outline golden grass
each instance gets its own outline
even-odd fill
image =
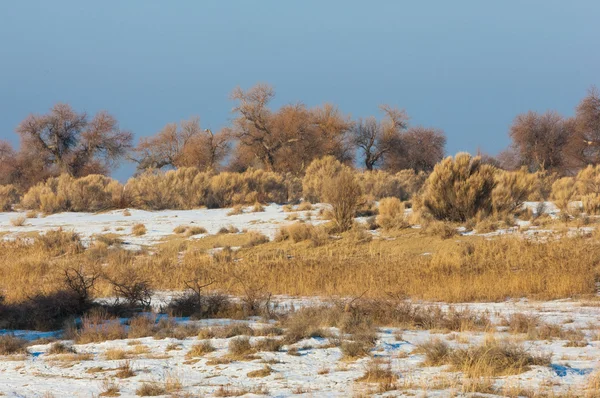
[[[154,247],[153,253],[128,251],[115,247],[110,249],[99,247],[84,249],[76,236],[68,232],[53,232],[33,237],[33,243],[23,240],[0,242],[0,287],[7,303],[22,301],[37,294],[55,292],[63,287],[64,270],[75,267],[92,272],[98,264],[103,264],[103,273],[108,277],[117,277],[130,271],[142,273],[153,289],[182,290],[186,282],[194,279],[216,280],[209,288],[243,296],[252,292],[256,297],[271,294],[339,296],[362,296],[366,298],[403,297],[451,302],[486,301],[504,300],[508,297],[526,297],[548,299],[592,295],[597,291],[594,283],[600,270],[596,259],[600,257],[600,236],[595,234],[541,241],[534,241],[511,237],[497,237],[489,239],[473,236],[455,236],[447,240],[445,234],[431,234],[427,228],[388,231],[381,239],[355,239],[355,233],[347,232],[340,238],[330,239],[323,228],[294,223],[292,231],[286,230],[286,238],[268,243],[263,236],[251,233],[221,234],[188,241],[179,235]],[[92,337],[93,333],[124,335],[119,325],[112,324],[114,331],[105,330],[107,325],[84,328],[80,341],[90,342],[104,337]],[[96,282],[95,291],[99,296],[113,295],[112,286],[102,277]],[[235,247],[241,247],[238,251],[224,250],[212,256],[209,251],[216,247]],[[449,224],[438,222],[436,224],[453,229]]]

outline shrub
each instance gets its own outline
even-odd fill
[[[205,341],[201,343],[193,345],[186,355],[186,357],[201,357],[208,353],[215,351],[214,347],[210,341]]]
[[[568,217],[570,210],[569,206],[570,202],[574,200],[576,193],[576,180],[571,177],[564,177],[554,182],[552,186],[552,195],[553,201],[556,206],[560,210],[563,217]]]
[[[503,171],[496,172],[496,185],[492,192],[492,202],[495,213],[511,213],[521,208],[523,204],[532,193],[534,189],[537,180],[536,175],[529,173],[524,169],[515,172]]]
[[[338,232],[347,231],[352,227],[357,210],[361,202],[362,196],[362,192],[351,171],[344,170],[331,180],[327,182],[324,188],[324,197],[328,203],[332,206],[333,221]]]
[[[132,227],[132,234],[135,236],[140,236],[145,235],[147,231],[145,225],[140,223],[136,224]]]
[[[325,157],[312,161],[310,165],[307,167],[305,175],[302,181],[304,199],[313,203],[325,201],[325,188],[328,183],[343,171],[351,171],[348,167],[344,165],[332,156],[325,156]]]
[[[483,164],[480,157],[473,157],[467,153],[459,153],[454,158],[448,157],[436,165],[426,182],[423,194],[423,207],[437,219],[463,222],[474,217],[477,213],[489,214],[492,209],[492,192],[495,186],[494,174],[495,168],[487,164]]]
[[[26,222],[27,218],[24,216],[17,216],[19,217],[12,218],[10,221],[11,225],[16,226],[14,227],[20,226],[24,226]]]
[[[0,335],[0,355],[10,355],[27,353],[26,347],[27,341],[23,339],[7,334],[3,334],[5,335]]]
[[[141,396],[158,396],[166,394],[166,389],[163,385],[156,382],[144,382],[136,391],[136,395]]]
[[[398,198],[392,197],[380,199],[378,208],[379,212],[376,219],[377,224],[386,229],[391,229],[404,228],[408,226],[408,224],[405,218],[404,209],[404,205]]]
[[[580,195],[595,194],[600,194],[600,165],[593,166],[589,165],[584,169],[580,170],[576,177],[576,186],[577,190]]]
[[[582,206],[585,213],[589,214],[596,215],[600,214],[600,194],[596,193],[591,193],[582,196]]]
[[[0,211],[11,211],[13,206],[18,203],[19,199],[18,191],[15,186],[11,185],[0,185]]]
[[[352,360],[369,355],[370,345],[365,343],[361,341],[351,341],[347,342],[343,342],[340,347],[342,354],[344,359]]]
[[[357,180],[363,192],[368,193],[368,200],[379,200],[386,197],[394,197],[403,200],[407,200],[417,193],[422,186],[426,178],[424,173],[416,173],[411,169],[409,170],[403,170],[395,174],[392,174],[381,170],[367,171],[360,173],[356,173]]]
[[[233,339],[229,342],[228,351],[229,355],[234,358],[244,358],[249,355],[254,353],[254,349],[252,347],[250,343],[249,338],[245,337],[238,337]]]
[[[291,240],[296,243],[303,241],[311,240],[316,243],[320,243],[325,241],[328,239],[328,235],[322,226],[320,227],[304,223],[298,222],[287,226],[281,227],[275,239],[276,241]]]
[[[64,211],[97,211],[124,206],[128,201],[125,196],[123,186],[117,181],[103,175],[90,175],[80,178],[75,178],[63,173],[60,177],[51,178],[31,188],[23,197],[21,204],[27,209],[41,210],[46,213],[54,213]]]

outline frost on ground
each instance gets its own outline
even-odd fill
[[[461,373],[453,371],[447,366],[424,366],[424,353],[417,351],[417,346],[434,338],[447,342],[451,347],[465,347],[478,344],[490,337],[491,330],[455,332],[390,328],[379,328],[375,345],[365,357],[355,360],[344,360],[335,339],[320,337],[305,339],[291,345],[284,345],[276,352],[255,351],[245,358],[228,359],[228,348],[237,337],[203,339],[199,337],[157,339],[150,337],[74,345],[76,354],[49,355],[50,343],[30,345],[27,355],[3,358],[0,362],[0,394],[10,397],[82,397],[97,396],[114,385],[123,397],[136,396],[144,384],[159,387],[162,396],[228,396],[244,394],[278,396],[411,396],[465,396],[465,385],[477,393]],[[463,304],[455,307],[486,313],[494,324],[494,338],[518,340],[533,354],[547,354],[551,356],[550,366],[534,366],[519,375],[485,378],[485,389],[494,397],[502,391],[521,391],[523,396],[543,390],[559,394],[569,391],[576,396],[582,393],[600,365],[599,307],[596,302],[589,303],[567,300],[544,302],[522,300],[500,303]],[[539,320],[582,332],[584,344],[569,344],[568,340],[558,338],[547,340],[529,340],[525,334],[509,334],[501,322],[515,312],[537,316]],[[359,380],[373,361],[379,361],[384,368],[391,370],[396,379],[392,384],[372,383]],[[188,355],[193,346],[209,340],[215,351],[193,356]],[[184,323],[194,323],[201,327],[230,324],[231,320],[208,320],[198,321],[180,320]],[[281,298],[283,305],[305,306],[316,300]],[[258,318],[247,322],[255,331],[268,325]],[[250,343],[254,345],[268,337],[250,337]],[[121,374],[127,363],[133,374]]]

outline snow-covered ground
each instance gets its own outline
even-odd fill
[[[212,396],[226,390],[282,397],[303,394],[307,396],[351,396],[360,394],[377,395],[377,385],[356,381],[363,375],[370,359],[366,357],[355,361],[344,361],[339,347],[331,346],[327,338],[310,338],[294,344],[299,355],[288,355],[289,346],[283,346],[280,352],[258,352],[253,359],[233,361],[229,363],[215,363],[214,358],[226,357],[230,339],[215,338],[210,339],[216,350],[201,357],[191,358],[185,356],[192,346],[203,341],[196,337],[181,339],[168,338],[160,340],[147,337],[134,340],[118,340],[73,346],[81,358],[64,358],[47,354],[50,344],[33,345],[28,348],[30,355],[0,361],[0,395],[11,397],[83,397],[96,396],[103,391],[107,379],[112,380],[119,386],[121,397],[135,396],[138,388],[145,382],[155,382],[162,385],[167,381],[177,379],[181,384],[181,393],[188,393],[192,396]],[[600,305],[569,300],[546,302],[518,301],[468,304],[454,306],[484,312],[498,325],[502,319],[515,312],[538,315],[542,321],[582,330],[588,343],[583,347],[565,347],[565,340],[528,341],[524,335],[508,335],[503,326],[496,326],[495,337],[499,339],[506,337],[519,340],[533,353],[552,354],[551,366],[534,366],[528,371],[519,375],[494,378],[493,382],[496,387],[509,386],[534,391],[549,387],[557,393],[569,390],[577,393],[600,366],[600,343],[599,338]],[[486,332],[439,332],[423,330],[402,330],[394,328],[381,328],[371,356],[391,364],[391,369],[398,376],[397,389],[385,393],[389,396],[422,396],[425,391],[428,396],[446,397],[456,393],[460,396],[461,375],[445,368],[423,366],[424,355],[414,351],[416,346],[433,338],[439,338],[454,346],[464,346],[481,342],[486,338]],[[106,351],[116,349],[125,350],[136,375],[122,379],[116,378],[117,369],[124,364],[122,359],[105,359]],[[280,298],[282,305],[302,306],[316,300],[309,298],[287,298]],[[263,377],[249,377],[248,373],[262,369],[267,363],[273,373]],[[213,326],[233,322],[228,320],[197,321],[199,326]],[[266,326],[259,320],[247,321],[254,329]],[[250,337],[251,342],[255,343],[265,337]]]
[[[84,241],[97,234],[115,233],[123,237],[125,246],[136,247],[143,245],[151,245],[174,233],[174,228],[181,225],[186,226],[196,226],[205,228],[208,234],[215,234],[222,228],[232,226],[240,230],[256,231],[264,234],[272,239],[281,226],[295,221],[285,220],[292,214],[296,214],[299,219],[305,219],[308,213],[316,214],[324,205],[314,205],[312,211],[285,212],[282,205],[272,204],[264,207],[264,212],[252,212],[252,207],[244,207],[244,213],[235,215],[227,215],[232,209],[206,209],[147,211],[135,209],[110,211],[99,213],[81,213],[69,212],[59,213],[37,218],[28,218],[22,226],[14,226],[11,221],[26,214],[22,212],[8,212],[0,213],[0,231],[5,239],[9,239],[32,232],[43,232],[60,228],[77,232]],[[146,234],[139,236],[132,236],[132,226],[140,223],[144,224],[147,230]],[[323,222],[315,217],[312,222],[316,223]],[[195,235],[194,240],[206,235]]]
[[[249,396],[265,394],[281,397],[296,395],[324,397],[331,396],[342,397],[376,395],[378,386],[358,381],[371,359],[365,358],[350,362],[342,360],[340,348],[333,345],[326,338],[313,338],[294,344],[300,355],[288,355],[289,346],[284,346],[280,352],[259,352],[254,359],[218,364],[213,359],[225,356],[231,339],[211,339],[216,351],[197,358],[185,358],[192,346],[203,341],[196,337],[181,339],[168,338],[160,340],[147,337],[135,340],[119,340],[73,346],[79,355],[63,358],[47,354],[50,343],[36,344],[28,347],[29,354],[21,357],[0,357],[0,396],[17,397],[81,397],[98,396],[111,380],[118,385],[122,397],[135,396],[138,388],[145,382],[163,383],[177,379],[181,384],[181,396],[209,396],[248,392]],[[519,339],[532,353],[547,353],[552,355],[552,366],[535,366],[521,375],[494,378],[495,387],[512,386],[535,391],[541,388],[559,393],[569,390],[577,392],[600,367],[600,302],[585,303],[572,300],[545,302],[515,300],[498,303],[474,303],[454,306],[486,313],[495,323],[495,338]],[[61,228],[78,232],[86,242],[95,234],[115,233],[121,236],[127,248],[154,244],[173,234],[173,229],[179,225],[204,227],[208,234],[215,234],[223,227],[232,226],[240,230],[257,231],[273,238],[280,227],[294,222],[289,215],[295,215],[312,223],[324,222],[316,214],[325,205],[315,205],[311,211],[289,213],[280,205],[268,205],[263,212],[252,212],[248,206],[243,214],[227,216],[231,209],[213,209],[149,211],[130,209],[128,216],[122,210],[99,213],[62,213],[36,218],[28,218],[23,226],[13,226],[11,221],[24,213],[0,213],[0,236],[5,239]],[[371,356],[389,362],[394,373],[398,378],[397,389],[380,394],[388,396],[441,396],[460,395],[461,375],[442,367],[427,367],[422,364],[424,356],[415,351],[416,346],[434,337],[442,339],[454,346],[480,343],[487,333],[470,331],[446,333],[423,330],[400,330],[393,328],[381,328]],[[539,320],[582,331],[588,344],[582,347],[566,346],[564,340],[528,341],[524,335],[509,335],[500,322],[512,313],[525,313],[539,316]],[[120,349],[127,352],[135,372],[134,376],[122,379],[115,377],[124,360],[107,360],[106,351]],[[277,297],[280,308],[296,308],[321,304],[324,300],[314,297]],[[31,340],[56,337],[59,333],[0,330],[0,335],[10,333]],[[518,232],[525,235],[545,230],[533,228],[519,232],[519,228],[484,234],[491,238],[495,235]],[[267,364],[273,372],[265,377],[248,377],[249,372],[262,369]],[[147,230],[145,235],[133,237],[131,229],[137,223],[143,223]],[[152,302],[165,303],[174,292],[161,292]],[[230,320],[197,321],[199,326],[230,323]],[[546,204],[543,210],[555,218],[558,212],[552,204]],[[248,321],[254,329],[262,326],[259,320]],[[524,205],[535,210],[541,207],[532,202]],[[529,227],[529,222],[516,222],[521,227]],[[264,337],[250,337],[253,344]],[[206,235],[198,235],[189,239],[199,239]]]

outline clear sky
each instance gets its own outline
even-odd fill
[[[235,86],[249,87],[260,81],[275,85],[277,96],[273,106],[300,101],[310,106],[331,102],[354,117],[377,115],[377,106],[385,102],[407,109],[412,123],[442,128],[448,136],[447,153],[482,150],[494,155],[508,144],[507,130],[515,115],[524,111],[554,109],[568,116],[591,84],[600,85],[600,0],[421,1],[356,1],[348,0],[260,1],[190,0],[186,1],[122,0],[86,1],[76,0],[0,1],[0,138],[18,144],[15,126],[30,113],[44,113],[56,102],[68,102],[76,109],[92,113],[104,109],[117,116],[122,128],[132,130],[138,137],[156,133],[165,124],[198,115],[204,128],[218,129],[230,122],[232,104],[227,97]],[[133,170],[131,165],[115,173],[121,180]]]

